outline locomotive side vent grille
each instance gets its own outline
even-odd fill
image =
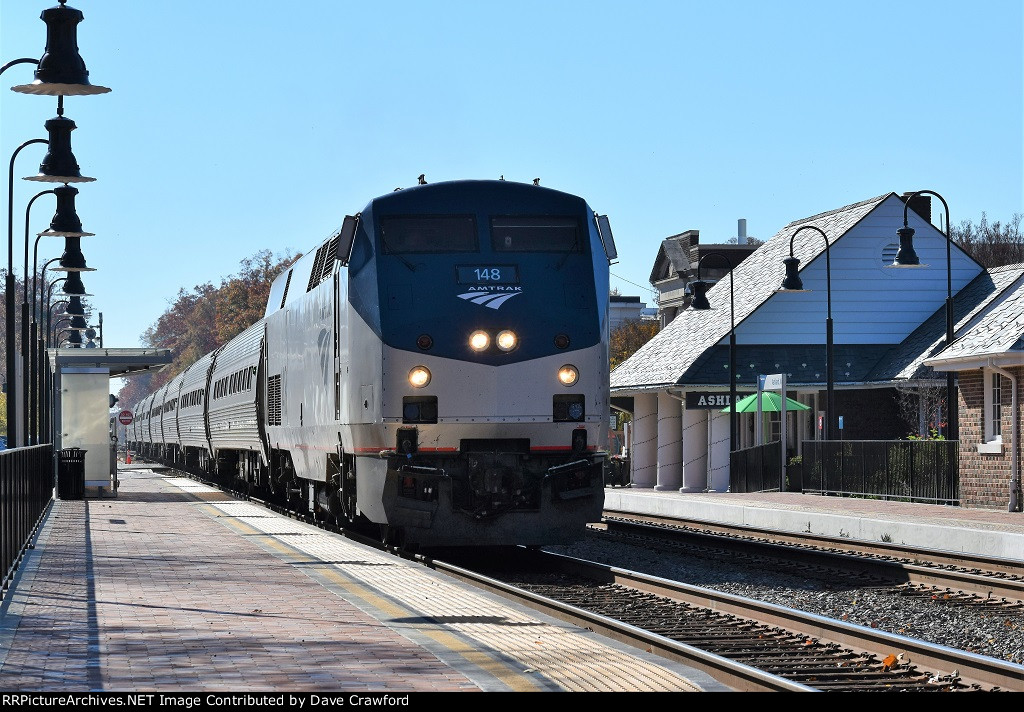
[[[322,245],[317,251],[307,285],[307,292],[311,291],[313,288],[319,284],[328,245]]]
[[[280,308],[284,308],[286,301],[289,289],[291,279],[292,275],[292,270],[289,270],[286,281],[281,301]]]
[[[330,276],[333,272],[334,265],[337,260],[337,254],[340,237],[336,234],[327,245],[327,250],[325,254],[325,258],[320,277],[321,282]]]
[[[268,379],[267,402],[267,424],[271,426],[280,426],[282,422],[281,380],[281,379],[281,374],[272,376]]]

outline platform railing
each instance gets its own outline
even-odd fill
[[[0,451],[0,566],[3,572],[3,589],[6,593],[25,553],[31,545],[42,519],[54,496],[54,460],[52,443]]]
[[[803,457],[801,491],[808,493],[849,496],[860,496],[892,500],[951,505],[958,505],[960,501],[958,440],[901,440],[897,441],[806,441],[802,443]]]
[[[730,452],[730,492],[748,492],[779,491],[783,486],[782,466],[781,459],[782,453],[780,440]]]

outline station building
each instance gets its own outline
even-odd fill
[[[1022,511],[1021,477],[1022,461],[1020,442],[1024,419],[1021,412],[1024,393],[1024,264],[991,269],[993,275],[1006,276],[1014,280],[960,331],[953,343],[934,356],[925,360],[926,365],[938,371],[954,371],[957,375],[959,396],[960,456],[959,466],[961,497],[977,506]]]
[[[831,296],[836,414],[843,439],[897,439],[944,429],[937,394],[944,396],[946,377],[925,360],[939,355],[945,346],[947,271],[954,291],[954,332],[958,335],[1019,286],[1024,267],[987,270],[953,243],[947,264],[947,237],[932,224],[929,197],[917,195],[907,213],[921,267],[892,267],[900,243],[896,231],[903,226],[905,196],[889,193],[791,222],[716,281],[707,294],[711,310],[683,309],[652,339],[610,374],[613,402],[633,413],[630,452],[632,486],[685,492],[729,490],[730,414],[721,412],[730,392],[730,334],[735,332],[737,397],[756,392],[758,375],[785,373],[789,397],[810,407],[787,415],[787,450],[798,456],[802,441],[825,438],[827,303]],[[799,261],[804,291],[780,292],[790,251]],[[755,444],[754,414],[740,416],[737,449]],[[781,429],[777,414],[765,414],[765,441],[777,439]],[[827,234],[827,240],[814,230],[799,230],[812,225]],[[963,504],[986,506],[972,499]],[[973,497],[966,487],[961,496]]]

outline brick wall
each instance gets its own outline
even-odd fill
[[[1003,452],[998,454],[986,454],[978,452],[977,446],[984,441],[984,373],[980,368],[958,373],[959,394],[960,478],[961,505],[965,507],[1006,510],[1008,506],[1012,461],[1015,456],[1020,463],[1020,454],[1012,452],[1013,413],[1011,407],[1012,397],[1010,380],[1004,377],[1002,391],[1002,418]],[[1018,404],[1024,408],[1024,367],[1007,368],[1018,380]]]

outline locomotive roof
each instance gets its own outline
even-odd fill
[[[478,203],[484,211],[514,213],[521,209],[524,201],[529,201],[530,211],[564,212],[569,204],[574,203],[576,209],[587,208],[586,202],[578,196],[535,184],[490,179],[484,180],[458,180],[429,183],[398,189],[372,199],[361,212],[371,216],[376,209],[384,212],[413,211],[428,211],[432,213],[442,213],[448,210],[464,212],[466,200]],[[273,281],[264,317],[284,307],[289,295],[304,294],[332,274],[337,260],[332,260],[332,244],[340,234],[339,228],[298,259]]]
[[[485,179],[466,179],[423,184],[404,188],[398,188],[391,192],[373,199],[367,207],[374,205],[386,205],[393,201],[404,202],[412,196],[419,198],[424,197],[434,200],[446,194],[463,197],[478,197],[482,195],[502,193],[519,195],[524,194],[536,196],[541,195],[551,198],[559,197],[572,200],[583,200],[578,196],[543,186],[512,181]]]

